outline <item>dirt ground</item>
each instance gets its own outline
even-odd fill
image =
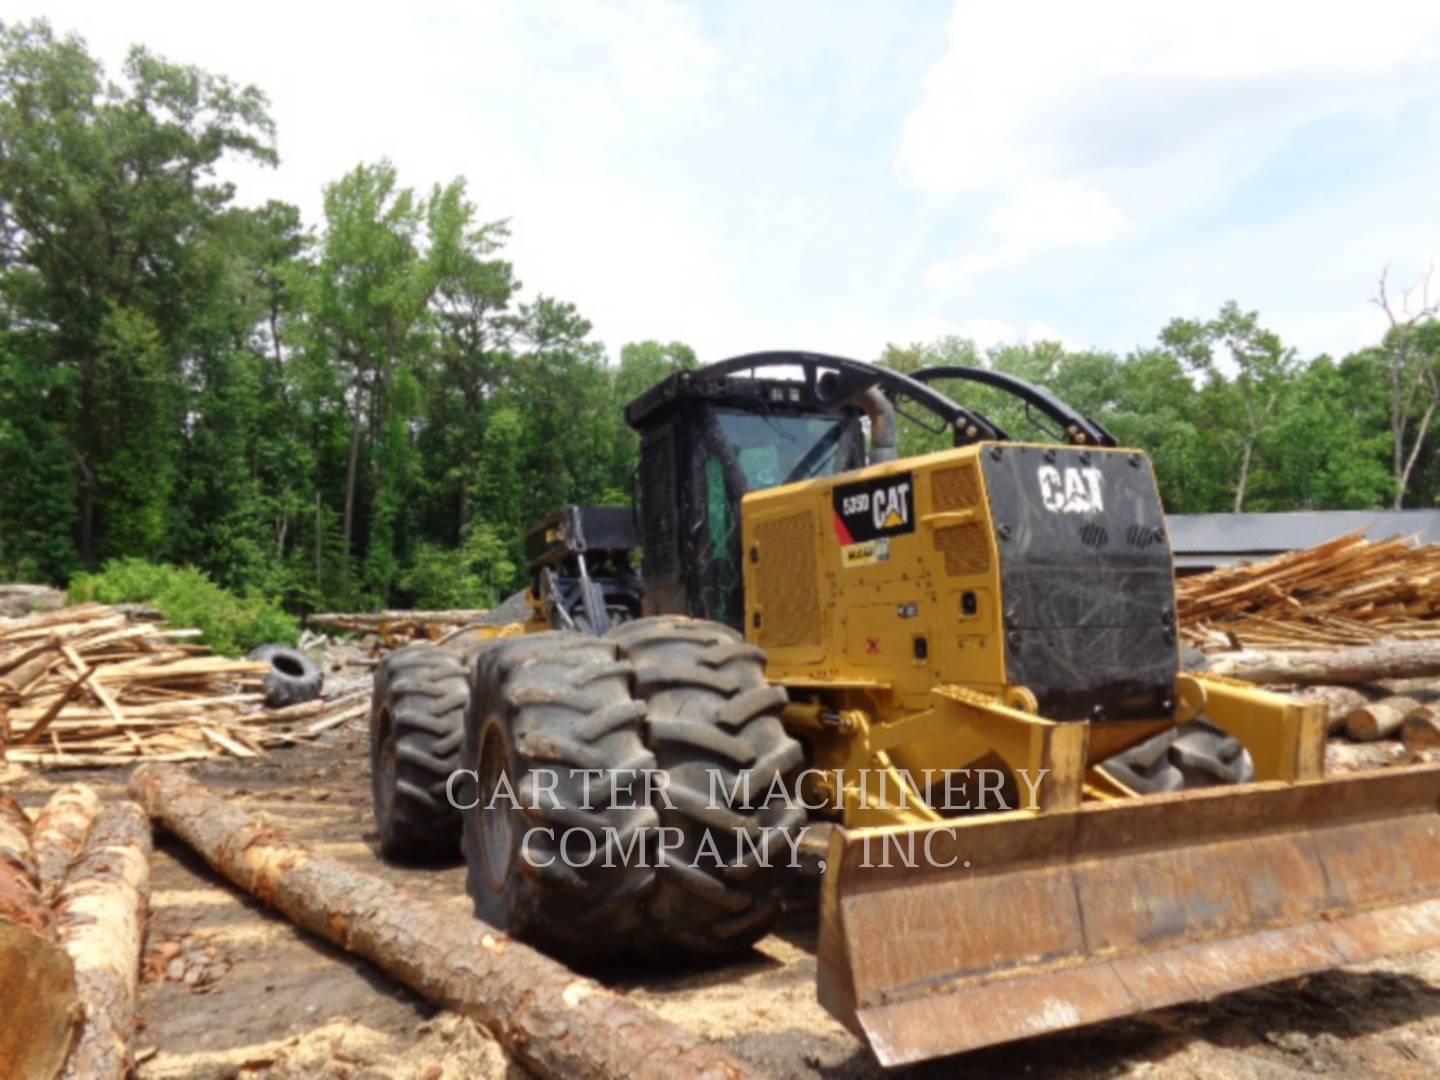
[[[304,934],[223,881],[182,845],[157,834],[138,1039],[140,1080],[301,1080],[448,1080],[525,1075],[488,1037],[452,1014],[442,1013],[366,964]],[[1049,1077],[1272,1078],[1324,1075],[1428,1078],[1440,1075],[1440,951],[1338,971],[929,1064],[897,1076]],[[849,1080],[884,1075],[867,1052],[814,1001],[816,916],[803,900],[747,958],[720,970],[681,972],[619,971],[605,978],[613,988],[772,1076]],[[365,726],[359,721],[308,744],[254,761],[220,760],[189,766],[210,787],[322,851],[453,908],[456,919],[471,917],[459,863],[425,870],[388,865],[378,857],[370,805]],[[84,778],[108,797],[122,793],[124,773],[22,773],[12,769],[0,782],[32,810],[60,783]]]

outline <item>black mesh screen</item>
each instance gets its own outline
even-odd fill
[[[640,497],[644,530],[644,575],[648,584],[654,584],[675,581],[679,575],[674,477],[674,443],[671,426],[666,425],[647,434],[642,441],[640,475]]]

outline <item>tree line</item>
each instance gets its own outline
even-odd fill
[[[135,48],[112,78],[79,40],[39,22],[0,26],[0,578],[65,581],[78,571],[126,557],[193,565],[236,592],[277,598],[289,609],[489,604],[523,580],[523,530],[565,502],[629,504],[638,447],[623,421],[623,405],[660,377],[698,362],[683,342],[626,344],[612,362],[573,303],[523,287],[505,253],[509,223],[483,219],[463,178],[420,190],[403,186],[391,162],[364,163],[324,188],[323,220],[307,224],[289,203],[244,207],[218,172],[225,161],[278,165],[268,104],[261,91]],[[1305,360],[1233,303],[1209,319],[1175,319],[1152,345],[1121,355],[1041,343],[980,350],[963,338],[889,349],[876,360],[906,371],[925,363],[987,364],[1045,385],[1153,456],[1172,511],[1435,505],[1440,483],[1434,459],[1440,332],[1429,296],[1400,295],[1382,279],[1377,295],[1392,328],[1372,349]],[[964,396],[1022,435],[1027,418],[969,388]],[[909,449],[927,448],[928,434],[910,429]]]

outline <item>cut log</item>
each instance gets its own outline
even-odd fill
[[[1401,738],[1406,749],[1415,752],[1440,749],[1440,709],[1432,705],[1421,705],[1406,716],[1401,726]]]
[[[131,1070],[137,987],[144,925],[149,892],[150,823],[141,807],[124,799],[110,804],[98,816],[79,860],[73,866],[56,905],[59,936],[74,965],[77,987],[85,1008],[85,1022],[64,1074],[66,1080],[122,1080]]]
[[[46,903],[53,903],[70,865],[82,850],[100,806],[100,801],[93,789],[84,784],[69,784],[57,790],[36,819],[32,834],[32,840],[38,885]]]
[[[1345,723],[1346,735],[1357,741],[1372,741],[1396,735],[1407,715],[1419,707],[1419,703],[1412,698],[1400,697],[1390,697],[1353,710],[1347,715]]]
[[[213,794],[175,768],[145,764],[133,772],[129,790],[156,821],[197,851],[215,870],[316,935],[372,961],[385,972],[437,1004],[471,1016],[534,1072],[551,1077],[666,1077],[690,1075],[734,1079],[756,1075],[717,1049],[481,922],[409,896],[382,879],[321,856]]]
[[[31,826],[22,809],[8,796],[0,796],[0,989],[0,1066],[7,1067],[4,1075],[49,1080],[61,1073],[79,1028],[81,1012],[72,962],[58,941],[51,912],[40,894],[31,847]]]
[[[475,622],[487,614],[489,609],[453,609],[449,610],[390,610],[366,613],[314,613],[306,617],[306,624],[321,629],[353,633],[376,632],[393,625],[412,626],[427,624],[445,626],[461,625]]]
[[[1388,640],[1375,644],[1323,651],[1297,653],[1269,652],[1245,652],[1211,655],[1209,669],[1212,673],[1263,684],[1295,684],[1364,685],[1387,679],[1431,677],[1440,675],[1440,641],[1405,641]]]
[[[1341,686],[1316,686],[1305,688],[1293,695],[1301,700],[1322,702],[1327,708],[1327,732],[1333,734],[1344,728],[1347,716],[1353,711],[1369,704],[1372,698],[1361,690],[1353,687]]]
[[[63,606],[66,599],[65,593],[50,586],[19,584],[0,585],[0,617],[11,617],[24,615],[34,611],[51,611]]]

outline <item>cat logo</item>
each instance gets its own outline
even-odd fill
[[[889,476],[863,482],[838,486],[834,490],[833,501],[835,530],[840,543],[845,546],[914,532],[914,511],[913,474],[905,473],[898,476]]]
[[[1066,466],[1063,470],[1048,464],[1039,467],[1037,474],[1042,502],[1046,509],[1054,513],[1094,514],[1103,512],[1102,471],[1093,467],[1081,468]]]

